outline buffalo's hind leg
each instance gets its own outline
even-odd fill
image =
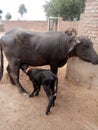
[[[20,83],[19,80],[19,74],[20,64],[19,60],[13,59],[13,60],[9,62],[12,64],[9,65],[10,71],[10,76],[13,80],[17,87],[20,93],[27,93]]]

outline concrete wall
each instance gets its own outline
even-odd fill
[[[72,80],[74,80],[78,82],[79,84],[87,86],[89,89],[92,88],[98,88],[98,65],[93,65],[90,63],[85,62],[82,60],[78,58],[70,58],[72,59],[68,60],[67,70],[66,75],[66,77]]]

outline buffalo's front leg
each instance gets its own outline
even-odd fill
[[[20,62],[17,60],[13,59],[10,63],[12,64],[9,64],[10,72],[10,76],[13,80],[17,87],[21,94],[22,93],[26,93],[25,89],[23,88],[19,81],[19,74]]]
[[[57,75],[58,71],[58,67],[56,67],[52,65],[50,65],[50,68],[52,72],[56,75]]]
[[[8,73],[8,74],[11,84],[16,85],[13,79],[10,74],[11,72],[11,71],[9,64],[6,68],[6,69]]]

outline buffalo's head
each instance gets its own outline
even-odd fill
[[[84,60],[92,63],[93,64],[98,64],[98,56],[93,47],[93,43],[92,42],[89,38],[82,36],[81,37],[77,37],[72,40],[71,46],[69,50],[69,54],[71,52],[75,52],[73,54],[75,55],[73,56],[78,56],[80,58]]]

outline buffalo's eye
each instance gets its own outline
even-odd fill
[[[89,45],[84,45],[84,48],[87,49],[89,48]]]

